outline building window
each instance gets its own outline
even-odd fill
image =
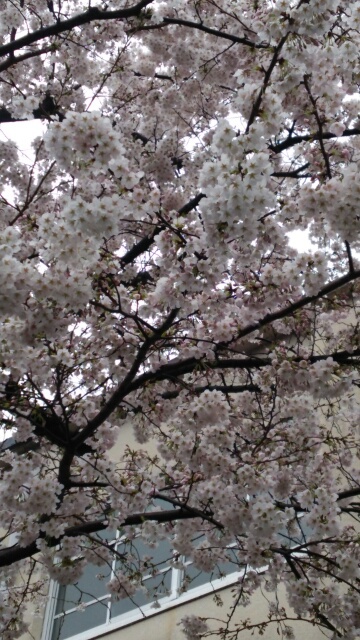
[[[49,603],[45,619],[42,640],[89,640],[101,634],[126,625],[187,601],[196,598],[233,583],[240,575],[234,551],[230,548],[226,550],[227,560],[218,563],[210,573],[198,570],[191,561],[184,557],[177,558],[174,567],[174,556],[168,541],[163,541],[155,549],[147,547],[143,540],[136,539],[129,543],[120,538],[112,542],[115,551],[119,554],[126,553],[135,566],[137,558],[151,557],[148,572],[143,575],[141,588],[133,594],[118,600],[109,594],[106,585],[114,576],[122,561],[115,554],[112,563],[101,566],[88,565],[79,581],[75,585],[61,586],[55,583],[51,585]]]

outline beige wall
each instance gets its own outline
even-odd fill
[[[159,611],[149,618],[142,620],[108,633],[103,633],[97,637],[106,640],[186,640],[179,624],[183,616],[193,614],[206,617],[212,617],[218,619],[225,618],[233,600],[230,587],[217,592],[221,597],[223,604],[222,608],[215,605],[212,594],[170,609],[163,612]],[[253,625],[268,620],[267,602],[261,593],[257,592],[254,596],[251,604],[245,608],[239,607],[234,617],[232,627],[246,618],[250,618]],[[296,640],[323,640],[326,636],[307,622],[297,621],[287,623],[293,626]],[[264,640],[273,640],[280,637],[277,632],[276,623],[270,623],[260,637],[259,628],[240,633],[239,640],[254,640],[261,637]],[[22,636],[21,640],[41,640],[41,619],[33,619],[31,626],[30,633]],[[280,589],[279,598],[284,600],[284,591]],[[216,629],[216,623],[212,628]]]
[[[148,619],[136,623],[105,635],[101,636],[105,640],[186,640],[179,624],[182,617],[188,615],[208,616],[218,619],[226,618],[226,614],[232,603],[231,587],[218,592],[224,604],[221,608],[215,605],[212,595],[203,597],[158,614]],[[238,623],[246,618],[250,618],[253,624],[268,620],[267,602],[259,591],[253,598],[252,604],[245,608],[238,608],[234,621]],[[308,623],[296,621],[293,626],[296,640],[324,640],[324,634]],[[265,640],[274,640],[279,637],[276,628],[276,624],[272,623],[266,629],[261,637],[258,628],[253,631],[245,631],[240,634],[239,640],[254,640],[260,637]],[[280,596],[284,597],[284,591]],[[213,629],[217,628],[214,623]]]

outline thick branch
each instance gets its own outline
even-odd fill
[[[241,385],[219,385],[215,384],[213,385],[208,385],[198,386],[194,388],[189,389],[193,394],[197,394],[201,393],[205,391],[212,391],[214,390],[219,391],[225,394],[242,393],[245,391],[252,392],[256,392],[261,393],[261,388],[257,385],[253,384]],[[180,390],[175,390],[162,393],[161,396],[164,399],[173,399],[179,396],[181,392]]]
[[[339,501],[353,497],[355,497],[360,496],[360,487],[356,487],[351,489],[350,489],[339,492],[337,500]]]
[[[198,517],[206,519],[206,514],[194,514],[194,512],[188,509],[179,508],[174,510],[166,511],[160,511],[134,514],[128,517],[119,525],[120,527],[127,526],[141,525],[146,521],[153,521],[158,523],[162,523]],[[105,530],[108,526],[103,520],[100,520],[71,527],[65,530],[63,535],[49,539],[42,531],[38,539],[42,540],[46,539],[48,547],[52,548],[60,544],[63,537],[76,537]],[[0,567],[9,566],[15,562],[29,558],[39,552],[37,541],[35,541],[24,547],[17,544],[7,548],[0,549]]]
[[[138,16],[144,8],[151,4],[154,0],[142,0],[132,7],[119,10],[109,11],[103,11],[97,7],[91,7],[86,12],[76,15],[69,19],[57,22],[55,24],[43,27],[24,36],[0,46],[0,57],[3,57],[25,47],[49,37],[58,35],[71,30],[77,27],[96,21],[123,19]]]
[[[319,140],[319,139],[326,140],[337,138],[348,137],[356,135],[360,135],[360,128],[354,128],[352,129],[345,129],[341,136],[335,134],[330,132],[318,132],[310,134],[293,136],[289,136],[288,138],[281,142],[269,145],[270,150],[277,154],[283,151],[303,142],[309,141],[313,142]]]
[[[315,302],[340,289],[345,285],[360,278],[360,270],[354,270],[327,284],[316,294],[311,296],[304,296],[299,300],[275,312],[267,314],[260,320],[248,326],[241,331],[231,340],[226,343],[221,343],[220,348],[227,346],[233,342],[247,336],[252,333],[268,325],[277,320],[290,316],[296,311],[306,306],[311,303]]]
[[[287,171],[277,171],[272,173],[271,175],[272,177],[281,178],[295,178],[297,179],[311,177],[311,173],[304,174],[300,172],[307,170],[306,169],[310,166],[310,163],[308,162],[296,169]]]
[[[157,382],[163,380],[173,380],[200,367],[217,370],[234,369],[258,369],[271,365],[271,359],[265,358],[221,359],[217,357],[214,361],[191,358],[181,361],[173,361],[160,367],[155,371],[146,372],[135,377],[144,361],[149,348],[170,328],[173,316],[169,314],[168,318],[140,348],[137,356],[128,374],[99,412],[73,440],[73,446],[77,447],[93,434],[96,430],[114,411],[128,394],[138,389],[148,382]],[[221,344],[217,352],[224,351],[232,343],[270,324],[276,320],[289,316],[299,309],[322,298],[360,277],[360,270],[347,274],[327,284],[316,294],[312,296],[306,296],[282,309],[264,316],[261,320],[246,327],[235,336],[231,341]],[[326,355],[312,356],[308,361],[312,363],[331,357],[337,362],[344,364],[353,364],[353,359],[360,355],[360,350],[356,350],[350,353],[346,351]],[[300,362],[303,358],[293,358],[293,363]]]
[[[0,72],[6,70],[13,65],[34,57],[39,56],[43,54],[48,53],[53,50],[51,46],[47,46],[40,49],[29,51],[19,56],[15,57],[11,55],[7,60],[0,64]]]
[[[157,371],[145,373],[139,376],[134,381],[128,388],[127,393],[134,391],[149,382],[157,382],[163,380],[173,380],[179,377],[192,372],[197,369],[225,370],[241,370],[260,369],[267,366],[270,366],[272,362],[271,358],[246,358],[240,359],[234,358],[210,360],[201,360],[194,358],[176,363],[169,363],[160,367]],[[311,364],[331,358],[336,362],[345,365],[358,363],[353,359],[360,356],[360,349],[351,352],[345,351],[308,357],[307,362]],[[296,364],[303,361],[303,357],[298,356],[291,359],[291,362]]]
[[[73,439],[73,445],[75,449],[94,433],[99,426],[109,417],[128,393],[134,379],[145,359],[150,348],[169,330],[173,323],[177,314],[178,310],[174,308],[160,326],[145,340],[140,348],[136,357],[128,373],[120,384],[117,389],[95,417],[90,421],[84,430]]]

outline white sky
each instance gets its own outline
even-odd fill
[[[34,120],[36,119],[19,122],[4,123],[0,125],[0,140],[4,141],[9,140],[13,140],[21,151],[23,155],[23,161],[31,163],[33,158],[33,152],[31,146],[33,139],[38,136],[43,134],[45,126],[41,120]]]

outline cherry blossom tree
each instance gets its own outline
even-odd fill
[[[359,303],[360,127],[358,123],[360,68],[360,2],[356,0],[163,0],[112,0],[84,3],[67,0],[0,0],[0,121],[16,128],[16,121],[43,120],[44,136],[34,139],[32,160],[9,139],[0,141],[2,190],[0,205],[1,283],[0,402],[4,440],[1,450],[1,584],[0,626],[3,639],[18,638],[26,628],[22,617],[28,600],[43,596],[48,576],[66,585],[77,580],[88,562],[108,561],[112,552],[100,532],[118,529],[131,538],[138,527],[144,540],[154,545],[168,537],[176,553],[192,557],[199,570],[208,570],[226,559],[230,543],[243,573],[234,589],[233,607],[220,625],[222,635],[233,640],[253,624],[242,610],[261,583],[269,592],[269,623],[290,638],[291,616],[319,626],[328,637],[356,638],[360,628],[360,544],[358,518],[360,509],[359,376]],[[119,598],[140,584],[144,563],[140,558],[137,572],[129,571],[124,556],[122,569],[109,587]],[[184,630],[190,640],[208,635],[212,624],[199,616],[184,619]],[[115,462],[109,453],[123,433],[135,432],[138,448],[125,447]],[[314,250],[293,249],[288,234],[308,230]],[[277,604],[278,585],[285,585],[290,611]]]

